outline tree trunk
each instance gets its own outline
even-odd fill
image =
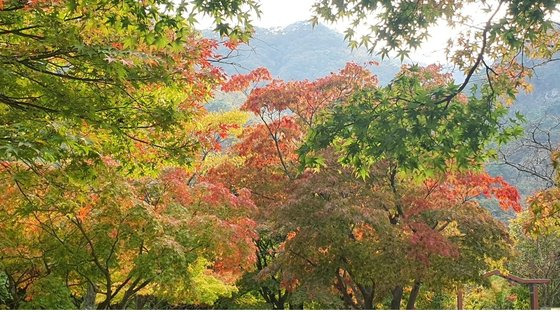
[[[88,283],[88,286],[87,291],[83,298],[82,305],[81,303],[80,309],[85,310],[92,310],[96,309],[95,303],[96,293],[94,287],[91,283]]]
[[[406,308],[408,310],[414,310],[415,308],[415,302],[418,296],[421,284],[421,282],[419,281],[415,281],[414,285],[410,293]]]
[[[401,299],[402,301],[403,290],[402,286],[397,286],[393,289],[392,293],[392,297],[390,309],[393,310],[398,310],[400,309]]]
[[[363,308],[367,310],[371,310],[375,307],[373,305],[375,290],[375,284],[374,284],[370,287],[371,286],[366,286],[361,284],[357,284],[358,287],[362,295],[363,301]]]
[[[273,303],[273,310],[284,310],[285,308],[285,304],[284,299],[280,298],[280,299]]]
[[[367,310],[372,310],[374,308],[373,303],[373,290],[372,293],[365,296],[364,297],[364,308]]]

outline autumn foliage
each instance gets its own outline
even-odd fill
[[[272,308],[303,308],[305,303],[319,303],[327,307],[372,308],[390,299],[390,308],[400,308],[404,290],[422,286],[428,289],[480,281],[480,273],[509,254],[511,242],[502,224],[491,217],[478,200],[483,197],[494,199],[503,210],[521,211],[519,192],[499,177],[493,177],[480,169],[486,143],[480,136],[496,137],[497,114],[478,111],[484,101],[460,92],[445,105],[425,104],[431,93],[457,89],[451,75],[438,66],[404,66],[390,86],[382,86],[366,64],[348,63],[341,69],[315,81],[285,81],[277,79],[264,67],[228,78],[218,64],[225,56],[216,51],[236,49],[243,39],[238,29],[221,29],[232,37],[221,41],[202,38],[183,17],[151,10],[167,2],[145,1],[93,8],[62,1],[0,1],[0,19],[8,6],[24,25],[33,18],[64,26],[70,35],[62,40],[52,30],[32,27],[22,37],[19,29],[0,34],[11,41],[6,53],[28,55],[4,66],[20,78],[2,80],[0,103],[0,130],[0,255],[0,281],[7,281],[9,296],[0,298],[12,308],[95,308],[99,309],[207,307],[237,294],[254,293]],[[218,90],[246,96],[238,111],[208,112],[203,106]],[[60,16],[47,14],[59,9],[77,17],[62,21]],[[219,14],[211,6],[198,8]],[[36,42],[40,37],[48,46]]]

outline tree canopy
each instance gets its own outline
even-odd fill
[[[349,308],[353,309],[441,307],[437,300],[460,288],[487,285],[483,273],[495,269],[559,277],[555,263],[560,219],[558,182],[524,200],[516,188],[502,177],[489,175],[484,166],[497,155],[496,147],[522,135],[523,116],[508,111],[519,92],[532,90],[528,80],[536,67],[554,60],[560,46],[557,25],[553,20],[557,1],[315,1],[315,21],[351,20],[345,36],[351,47],[365,46],[373,54],[404,57],[427,40],[431,27],[445,21],[452,26],[470,24],[468,11],[477,5],[485,20],[461,32],[448,46],[448,59],[466,78],[456,81],[453,72],[440,65],[404,64],[388,85],[380,85],[373,61],[365,64],[347,63],[343,68],[315,80],[283,81],[262,67],[228,77],[222,66],[253,33],[252,18],[261,14],[258,0],[124,0],[0,0],[0,307],[15,309],[121,309],[232,308],[317,309]],[[217,113],[204,107],[218,92],[243,101],[239,107]],[[194,27],[200,17],[209,17],[220,39],[207,39]],[[522,214],[509,225],[495,219],[489,211],[490,206]],[[548,305],[557,302],[556,280],[541,291]],[[558,154],[549,142],[552,167],[558,168]]]

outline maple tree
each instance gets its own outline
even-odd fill
[[[465,74],[465,79],[454,88],[442,93],[434,92],[428,102],[441,104],[458,95],[468,87],[474,76],[479,77],[479,84],[487,86],[493,93],[512,102],[520,88],[530,89],[527,80],[533,73],[533,69],[544,63],[557,60],[555,55],[560,49],[558,38],[558,23],[555,19],[554,13],[558,10],[559,1],[553,0],[533,1],[529,0],[509,1],[477,1],[473,0],[429,1],[419,2],[410,0],[397,2],[386,1],[332,0],[315,1],[313,23],[323,20],[329,22],[350,21],[344,35],[352,48],[363,46],[369,49],[370,53],[377,53],[384,57],[388,57],[394,53],[402,59],[409,57],[410,52],[420,47],[427,42],[435,27],[445,23],[456,29],[450,35],[446,49],[447,60]]]
[[[188,1],[177,4],[168,0],[138,1],[29,1],[5,0],[0,2],[0,21],[3,53],[0,62],[2,72],[0,92],[0,158],[4,161],[20,161],[32,166],[57,162],[76,162],[86,166],[88,161],[99,161],[100,155],[111,155],[123,163],[132,163],[135,159],[128,154],[139,148],[158,150],[160,158],[186,163],[198,144],[194,138],[173,135],[191,118],[193,109],[210,97],[211,92],[224,77],[222,71],[214,65],[223,58],[216,53],[217,41],[202,38],[193,27],[195,14],[206,13],[212,17],[221,34],[231,37],[233,41],[246,40],[252,31],[248,14],[259,9],[254,1]],[[134,165],[148,167],[152,164],[140,163]]]
[[[65,302],[73,307],[126,308],[137,295],[155,295],[172,305],[188,303],[210,305],[221,296],[227,296],[236,290],[234,284],[244,270],[253,265],[255,258],[255,223],[250,218],[256,208],[251,199],[250,191],[241,188],[235,195],[221,185],[205,182],[203,176],[209,163],[220,162],[219,141],[235,133],[246,120],[245,116],[234,112],[221,115],[211,114],[201,115],[198,123],[184,130],[198,136],[202,146],[195,166],[186,168],[172,167],[164,170],[156,177],[131,178],[121,175],[116,162],[106,158],[105,163],[90,167],[97,175],[96,179],[85,182],[72,178],[74,171],[81,172],[83,168],[44,169],[40,176],[17,163],[2,162],[2,189],[7,190],[0,199],[3,206],[0,249],[3,255],[1,263],[3,271],[10,280],[10,307],[27,306],[44,308],[45,296],[56,297],[47,300]],[[55,295],[41,288],[46,283],[56,285],[61,291]],[[15,179],[3,179],[10,176]]]
[[[286,241],[280,261],[289,267],[302,288],[318,298],[338,293],[347,308],[371,309],[391,298],[386,307],[397,309],[401,307],[401,301],[405,299],[409,310],[413,307],[421,285],[427,289],[440,289],[470,282],[482,282],[480,273],[488,269],[491,263],[509,255],[512,243],[504,226],[496,220],[474,199],[478,196],[496,196],[504,209],[520,209],[518,192],[502,180],[480,173],[451,174],[419,183],[409,176],[399,175],[399,194],[393,192],[388,162],[378,164],[365,180],[358,179],[350,168],[340,168],[334,153],[327,158],[327,166],[318,173],[310,173],[295,184],[291,196],[279,214],[277,225],[285,231],[293,231],[291,238]],[[408,298],[404,296],[405,289],[409,289]]]
[[[270,275],[264,274],[275,260],[279,246],[284,239],[285,233],[271,232],[271,217],[289,195],[290,185],[299,178],[299,166],[297,150],[309,128],[314,125],[320,112],[345,99],[360,87],[377,85],[377,78],[363,67],[349,62],[344,68],[327,76],[314,81],[295,81],[287,82],[273,79],[266,69],[260,68],[243,75],[235,75],[223,85],[222,90],[229,92],[242,91],[247,97],[241,109],[252,113],[258,118],[259,122],[245,129],[238,141],[231,149],[235,156],[241,158],[242,162],[230,162],[213,169],[210,174],[213,180],[222,183],[232,189],[247,187],[252,191],[255,203],[260,207],[257,218],[261,235],[258,241],[257,272],[246,276],[247,283],[259,285],[259,294],[275,308],[296,307],[302,304],[294,295],[295,287],[289,287],[291,278],[288,272]]]

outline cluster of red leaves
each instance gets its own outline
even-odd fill
[[[303,133],[300,128],[295,119],[291,117],[284,117],[269,124],[259,124],[243,132],[240,143],[234,147],[236,152],[241,156],[245,156],[247,165],[257,169],[281,164],[278,154],[278,150],[283,156],[285,161],[291,160],[294,161],[298,158],[295,152],[298,146],[298,142],[302,139]]]
[[[267,209],[258,209],[256,217],[260,218],[273,212],[272,207],[277,207],[283,203],[288,194],[285,191],[290,182],[284,173],[274,166],[256,168],[247,164],[239,165],[228,162],[213,168],[205,175],[204,180],[214,184],[222,184],[231,189],[239,189],[246,188],[250,189],[253,195],[252,198],[257,207]]]
[[[493,177],[486,173],[480,172],[466,172],[462,173],[449,174],[440,180],[431,179],[424,182],[426,189],[411,192],[406,196],[404,201],[407,207],[405,222],[410,231],[411,254],[423,263],[428,265],[430,255],[435,254],[445,257],[454,258],[460,256],[458,251],[440,231],[446,227],[437,228],[428,226],[421,218],[422,213],[440,210],[453,210],[462,205],[475,204],[474,200],[482,196],[496,199],[503,210],[511,209],[517,212],[521,211],[520,197],[516,188],[510,185],[500,177]]]
[[[211,129],[199,130],[194,132],[194,136],[196,137],[196,142],[202,147],[203,151],[222,151],[222,146],[223,140],[227,139],[230,135],[232,130],[239,129],[239,124],[234,122],[230,123],[224,123],[218,124],[215,129]]]
[[[257,223],[249,218],[238,218],[233,220],[222,221],[219,226],[227,230],[230,234],[227,239],[226,244],[226,248],[222,249],[217,258],[213,266],[214,271],[223,277],[226,277],[226,281],[231,282],[235,281],[243,272],[250,271],[253,265],[256,261],[256,246],[253,242],[258,239],[258,235],[255,230]]]
[[[262,114],[264,112],[270,112],[274,111],[281,112],[289,108],[294,103],[298,101],[298,95],[297,90],[301,84],[300,82],[286,82],[278,80],[274,80],[269,84],[263,87],[255,88],[251,93],[246,101],[241,108],[243,110],[252,112],[258,115]]]
[[[193,202],[192,191],[189,185],[190,176],[188,174],[185,170],[179,168],[167,169],[161,176],[161,179],[164,183],[168,189],[172,190],[172,199],[178,203],[184,206],[190,206]]]
[[[228,92],[243,91],[247,89],[252,85],[261,82],[273,80],[269,72],[266,68],[260,67],[246,74],[233,75],[227,82],[223,83],[221,88],[223,92]]]
[[[241,41],[236,39],[230,39],[223,42],[223,46],[224,46],[228,49],[232,51],[237,49],[241,43]]]
[[[407,217],[413,217],[425,211],[432,210],[450,209],[481,196],[496,199],[499,205],[503,210],[507,210],[511,209],[516,212],[520,212],[522,208],[520,204],[520,195],[517,189],[513,186],[509,184],[501,177],[494,177],[484,172],[466,172],[464,173],[448,174],[441,180],[431,179],[424,182],[425,186],[425,196],[419,196],[415,193],[407,199],[410,203],[410,208],[407,212]]]
[[[227,205],[235,208],[248,210],[255,211],[256,207],[251,198],[251,193],[249,189],[244,188],[237,190],[237,194],[233,194],[231,191],[222,184],[218,183],[200,183],[200,187],[204,188],[202,199],[205,203],[215,206],[223,205]]]
[[[241,109],[260,115],[273,112],[281,112],[288,110],[297,115],[304,124],[311,125],[314,117],[317,112],[343,99],[359,88],[371,86],[376,86],[378,82],[377,77],[365,68],[353,63],[347,63],[345,67],[338,72],[312,82],[306,80],[302,81],[288,82],[275,80],[264,86],[256,88],[252,91]],[[246,89],[251,82],[256,82],[255,78],[262,75],[260,68],[248,74],[233,77],[230,83],[238,89]],[[258,81],[270,80],[268,71],[267,78]]]
[[[247,212],[253,212],[257,209],[252,199],[251,191],[245,188],[238,189],[235,194],[227,187],[223,184],[218,182],[212,183],[206,181],[200,182],[193,186],[188,184],[191,182],[192,174],[190,176],[184,169],[178,168],[174,168],[164,172],[161,179],[165,184],[173,200],[185,206],[191,205],[197,202],[203,203],[211,207],[216,207],[225,206],[241,210]]]
[[[410,255],[425,265],[429,265],[431,256],[435,254],[439,255],[443,257],[453,258],[455,259],[459,257],[459,250],[445,237],[438,231],[430,227],[426,223],[418,222],[412,222],[407,225],[412,230],[412,234],[410,238],[410,244],[412,248],[410,250]]]
[[[503,210],[507,210],[511,209],[519,213],[522,209],[520,202],[520,196],[518,190],[513,186],[508,183],[501,177],[494,177],[486,173],[467,172],[467,173],[453,175],[449,175],[447,179],[447,190],[457,195],[462,195],[465,200],[480,196],[484,196],[488,198],[495,198]]]
[[[210,98],[215,88],[226,80],[226,76],[222,68],[215,65],[212,61],[222,58],[217,52],[220,43],[216,40],[191,36],[184,45],[184,49],[179,53],[169,56],[174,60],[173,64],[175,72],[180,72],[184,80],[188,83],[195,86],[192,90],[191,96],[184,101],[185,108],[197,106]]]

